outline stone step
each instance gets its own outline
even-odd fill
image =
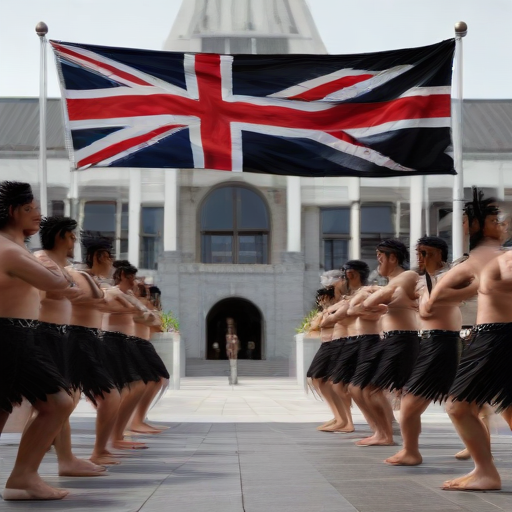
[[[289,377],[289,360],[282,358],[279,359],[263,360],[238,360],[238,375],[242,377]],[[186,377],[229,376],[229,362],[226,360],[205,360],[194,358],[190,358],[186,360]]]

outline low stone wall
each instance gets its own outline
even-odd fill
[[[308,337],[303,334],[297,334],[295,337],[296,357],[296,371],[297,381],[300,386],[303,387],[304,391],[307,391],[307,371],[313,359],[321,344],[321,339],[318,337]]]

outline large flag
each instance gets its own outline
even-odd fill
[[[164,52],[106,47],[51,41],[57,60],[63,95],[71,163],[77,169],[96,167],[193,168],[317,177],[324,176],[386,177],[419,174],[454,174],[451,143],[451,81],[454,39],[430,46],[356,55],[229,55]]]

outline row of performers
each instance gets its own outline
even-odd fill
[[[110,450],[144,449],[146,444],[125,439],[125,430],[149,434],[160,433],[165,427],[155,427],[145,422],[147,411],[169,377],[166,367],[149,340],[153,332],[160,330],[161,321],[157,305],[149,298],[147,286],[136,280],[137,269],[125,261],[113,261],[110,241],[100,238],[82,236],[85,255],[86,270],[74,268],[68,263],[74,256],[77,223],[70,218],[54,217],[42,218],[29,183],[1,182],[0,187],[0,327],[2,334],[0,349],[0,433],[14,408],[25,399],[31,403],[33,411],[23,431],[15,464],[2,494],[4,500],[31,500],[62,499],[68,491],[51,487],[41,479],[37,471],[45,454],[53,444],[57,453],[59,476],[100,476],[106,474],[106,465],[119,464],[119,459]],[[79,459],[72,453],[69,417],[83,393],[96,408],[96,439],[90,460]],[[39,231],[43,249],[32,255],[24,242]]]
[[[465,476],[444,482],[443,490],[495,490],[501,488],[501,481],[491,453],[489,431],[481,417],[486,415],[484,409],[491,406],[512,426],[512,378],[510,372],[512,357],[512,252],[501,247],[504,229],[498,208],[478,195],[466,209],[466,226],[470,227],[471,252],[451,267],[447,262],[448,246],[440,237],[425,237],[416,242],[419,272],[406,270],[409,256],[406,246],[400,240],[384,240],[377,247],[378,272],[389,280],[385,287],[368,286],[369,267],[360,260],[347,261],[335,282],[318,292],[318,303],[321,310],[311,323],[311,331],[320,330],[322,343],[309,368],[308,376],[334,412],[334,419],[318,428],[325,431],[354,432],[350,410],[351,398],[356,402],[374,434],[356,442],[358,446],[393,445],[393,412],[387,394],[391,392],[401,396],[400,425],[404,448],[384,462],[393,465],[420,465],[422,461],[419,445],[422,414],[432,402],[446,402],[446,410],[468,451],[459,453],[457,458],[473,457],[475,469]],[[476,321],[467,340],[461,341],[462,316],[459,306],[478,297]]]

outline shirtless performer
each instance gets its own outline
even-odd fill
[[[149,340],[151,336],[151,327],[159,326],[161,323],[161,318],[157,311],[153,310],[153,306],[147,297],[147,291],[146,286],[142,283],[135,283],[134,290],[135,295],[142,305],[149,309],[147,312],[134,316],[135,328],[135,342],[148,361],[155,375],[154,380],[148,382],[143,395],[139,402],[130,422],[130,431],[137,433],[157,434],[162,432],[162,430],[152,426],[145,422],[146,416],[153,400],[161,389],[164,383],[164,379],[169,379],[170,376],[162,360]]]
[[[38,468],[49,447],[73,409],[73,400],[64,389],[67,385],[64,377],[60,375],[52,360],[39,349],[35,339],[40,303],[39,290],[52,291],[63,291],[70,287],[70,283],[59,270],[45,268],[25,247],[25,238],[38,232],[41,218],[40,210],[34,201],[30,184],[4,181],[0,183],[0,287],[2,291],[0,298],[0,321],[2,336],[0,363],[0,407],[3,424],[14,405],[20,405],[23,397],[31,402],[37,413],[22,435],[14,467],[6,483],[2,496],[4,500],[59,500],[68,495],[67,491],[50,487],[39,477]]]
[[[341,295],[339,286],[328,285],[326,289],[326,293],[323,299],[321,299],[321,305],[323,309],[319,314],[319,318],[315,320],[319,325],[322,344],[315,355],[306,376],[312,379],[313,386],[325,400],[331,409],[334,415],[333,419],[318,427],[317,430],[323,431],[335,424],[339,425],[347,423],[347,417],[345,411],[345,407],[339,396],[333,392],[331,384],[327,380],[335,360],[334,353],[337,345],[332,345],[334,325],[328,328],[320,327],[322,321],[328,314],[328,308],[335,303],[339,301]],[[341,279],[336,282],[341,284]]]
[[[412,374],[404,388],[405,395],[401,402],[400,422],[403,441],[403,449],[393,456],[384,461],[392,465],[406,465],[411,466],[421,464],[422,460],[418,445],[421,431],[421,416],[431,402],[445,400],[453,383],[457,370],[459,359],[461,320],[461,315],[458,304],[440,304],[433,308],[427,316],[420,314],[421,341],[420,352]],[[422,289],[420,302],[428,300],[433,287],[436,283],[449,268],[447,263],[448,247],[445,241],[438,237],[424,237],[417,241],[417,250],[419,271],[426,277],[426,284]]]
[[[72,317],[73,301],[84,300],[83,296],[71,298],[64,292],[43,292],[39,316],[40,322],[37,329],[41,345],[53,358],[60,372],[65,375],[73,392],[75,406],[77,405],[82,391],[90,398],[94,400],[94,389],[99,394],[113,387],[112,381],[100,365],[101,356],[95,354],[91,345],[83,346],[74,337],[69,339],[69,325]],[[51,217],[41,220],[40,235],[42,249],[33,255],[48,268],[55,268],[61,271],[64,277],[72,279],[65,269],[73,257],[76,238],[75,231],[78,224],[73,219],[61,217]],[[71,444],[71,429],[68,417],[54,443],[57,455],[59,476],[99,476],[106,475],[105,468],[90,461],[79,459],[73,455]],[[73,291],[80,292],[81,288],[76,287]]]
[[[353,325],[357,319],[347,315],[351,298],[367,281],[370,271],[369,267],[365,262],[357,260],[350,260],[342,267],[345,277],[347,293],[337,305],[331,307],[332,314],[323,320],[321,325],[328,327],[334,324],[333,339],[343,338],[345,341],[336,355],[336,361],[329,378],[332,383],[332,390],[342,399],[347,420],[345,424],[334,424],[325,430],[329,431],[347,433],[354,432],[354,427],[351,412],[351,398],[348,392],[348,385],[352,378],[356,368],[359,348],[358,339],[349,336],[354,335]]]
[[[377,247],[378,270],[380,275],[389,279],[388,285],[371,294],[360,306],[361,313],[377,313],[382,310],[382,306],[387,306],[387,311],[381,316],[381,325],[383,332],[383,338],[378,348],[379,352],[375,356],[378,360],[378,364],[369,384],[370,388],[394,391],[400,391],[410,377],[419,352],[418,321],[418,305],[416,291],[419,276],[416,272],[404,270],[409,256],[408,250],[403,243],[398,240],[384,240]],[[360,446],[377,445],[393,445],[392,426],[388,412],[385,416],[387,423],[382,437],[371,436],[356,443]]]
[[[147,444],[124,440],[125,430],[128,423],[146,389],[145,384],[153,378],[153,374],[141,355],[133,338],[135,334],[135,324],[133,318],[134,313],[122,309],[118,312],[112,312],[104,318],[103,323],[105,343],[116,347],[120,358],[124,374],[124,385],[121,394],[121,403],[112,433],[112,446],[117,449],[147,449]],[[122,292],[125,298],[137,308],[141,313],[146,309],[134,298],[133,289],[137,268],[133,267],[127,260],[114,261],[114,281],[116,288]]]

